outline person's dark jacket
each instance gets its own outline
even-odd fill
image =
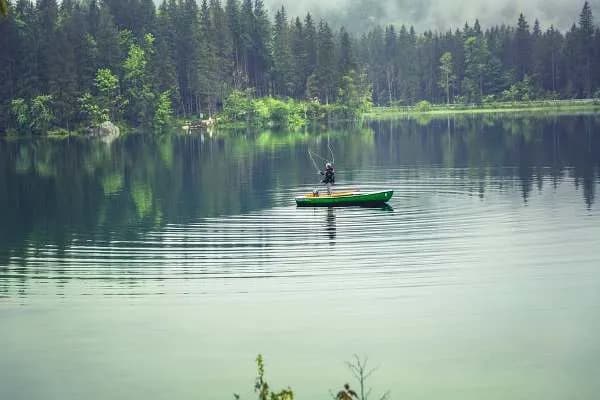
[[[321,175],[324,175],[324,180],[323,178],[322,183],[327,184],[334,184],[335,182],[335,172],[333,168],[330,168],[325,171],[326,172],[321,171]]]

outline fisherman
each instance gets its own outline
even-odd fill
[[[329,162],[328,161],[325,165],[325,171],[320,171],[320,174],[324,176],[324,178],[322,181],[327,187],[327,192],[330,196],[331,194],[331,186],[335,184],[335,171],[333,165]]]

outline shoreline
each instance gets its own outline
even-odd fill
[[[600,113],[600,99],[586,99],[584,100],[563,100],[520,102],[501,102],[477,105],[464,105],[460,104],[452,105],[435,105],[394,107],[375,107],[370,111],[364,114],[363,117],[368,120],[390,119],[407,117],[428,116],[434,117],[439,116],[467,114],[486,114],[507,113],[512,112],[516,113],[537,112],[564,112],[591,111]]]

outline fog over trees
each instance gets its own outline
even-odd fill
[[[285,1],[281,0],[264,0],[270,11],[285,6],[291,15],[303,15],[310,10],[317,18],[324,17],[338,29],[342,24],[355,33],[378,25],[393,24],[414,26],[417,32],[428,30],[443,30],[461,28],[465,22],[478,19],[483,26],[502,24],[514,24],[521,12],[532,20],[538,19],[548,26],[552,25],[559,30],[568,30],[573,22],[573,9],[583,8],[584,0],[465,0],[461,1],[443,0],[310,0]],[[600,0],[589,1],[593,11],[600,10]]]

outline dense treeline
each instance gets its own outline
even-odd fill
[[[483,30],[477,20],[472,27],[467,23],[463,29],[444,33],[426,32],[419,37],[414,31],[403,26],[398,30],[393,26],[376,29],[362,36],[358,44],[359,58],[368,71],[374,87],[374,98],[376,103],[387,104],[397,101],[410,104],[423,99],[436,102],[458,102],[477,103],[496,100],[528,100],[536,98],[589,98],[595,95],[600,87],[600,32],[594,24],[590,4],[585,2],[577,24],[564,34],[551,26],[543,32],[540,22],[536,19],[532,28],[521,13],[516,27],[502,25]]]
[[[45,0],[18,0],[9,3],[8,15],[0,21],[0,132],[9,129],[42,133],[57,127],[71,129],[109,120],[158,129],[167,125],[172,114],[188,118],[211,114],[224,108],[230,112],[235,103],[226,108],[228,98],[242,104],[252,104],[242,100],[252,96],[303,99],[311,99],[310,104],[342,103],[348,108],[361,108],[368,104],[371,93],[374,103],[382,105],[413,104],[419,101],[476,103],[493,100],[526,100],[536,98],[581,98],[594,96],[600,87],[600,32],[594,24],[590,5],[585,3],[577,23],[565,34],[551,27],[543,31],[537,19],[531,29],[524,15],[520,17],[516,27],[498,26],[483,31],[478,22],[448,33],[426,32],[420,36],[411,28],[391,26],[376,28],[355,38],[343,28],[334,31],[326,21],[315,21],[309,13],[303,18],[289,19],[283,6],[271,20],[261,0],[182,0],[166,0],[157,8],[152,0]],[[295,115],[306,114],[306,109],[293,103]]]

